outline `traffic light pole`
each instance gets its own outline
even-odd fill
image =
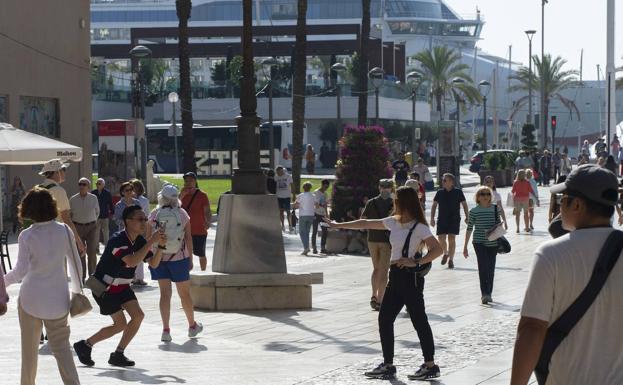
[[[556,116],[552,116],[551,119],[552,138],[552,155],[555,151],[555,134],[557,126],[557,118]]]

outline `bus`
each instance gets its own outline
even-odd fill
[[[198,175],[209,176],[229,176],[237,166],[237,126],[209,126],[194,124],[193,131],[195,146],[195,157]],[[154,173],[175,173],[175,148],[174,137],[169,135],[171,124],[146,124],[147,150],[148,159],[154,160]],[[281,165],[287,168],[291,168],[292,140],[292,120],[287,121],[277,121],[273,122],[274,132],[274,147],[275,165]],[[269,167],[269,123],[262,123],[260,127],[260,161],[262,167]],[[180,168],[182,164],[182,152],[183,140],[181,135],[178,139],[178,155]],[[307,127],[304,126],[303,138],[304,148],[307,141]],[[176,125],[181,132],[181,123]]]

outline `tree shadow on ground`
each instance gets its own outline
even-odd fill
[[[107,377],[126,382],[132,382],[144,384],[168,384],[170,383],[185,384],[186,380],[176,376],[170,375],[149,375],[147,370],[143,369],[134,368],[116,369],[102,368],[103,370],[95,376],[100,377]],[[90,369],[100,369],[94,367]]]
[[[209,350],[206,346],[198,343],[197,339],[190,339],[182,344],[178,344],[173,342],[163,343],[158,346],[159,349],[163,351],[169,351],[174,352],[191,354],[203,352]]]

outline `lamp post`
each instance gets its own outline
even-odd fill
[[[264,67],[268,67],[270,75],[268,85],[269,107],[269,165],[270,169],[275,169],[274,153],[274,149],[275,145],[274,140],[273,113],[273,66],[278,65],[278,61],[273,58],[268,58],[263,61],[262,64]]]
[[[460,106],[461,98],[459,92],[459,87],[465,84],[465,80],[461,78],[455,77],[452,81],[453,91],[455,95],[457,105],[456,118],[456,123],[455,138],[456,142],[454,150],[455,154],[456,163],[454,172],[456,176],[457,183],[460,187],[460,165],[459,161],[460,153],[460,147],[459,143],[460,139]]]
[[[483,142],[484,152],[486,152],[488,148],[487,145],[487,108],[486,110],[487,102],[487,97],[490,90],[491,86],[490,82],[484,80],[479,83],[479,90],[483,99],[483,115],[484,119],[483,132]]]
[[[379,125],[379,90],[382,85],[385,72],[384,70],[378,67],[375,67],[369,71],[368,75],[371,80],[373,85],[375,89],[375,105],[376,109],[375,116],[375,125]]]
[[[172,134],[174,139],[175,159],[175,164],[176,174],[180,174],[179,164],[178,145],[178,141],[177,139],[178,135],[178,131],[176,121],[176,104],[179,100],[179,96],[176,92],[172,92],[168,94],[168,100],[172,105],[171,129]]]
[[[545,103],[544,99],[545,95],[544,83],[541,79],[540,86],[540,119],[543,125],[542,129],[543,131],[543,141],[542,146],[544,149],[547,148],[547,139],[548,137],[547,132],[548,122],[548,118],[545,114]],[[542,0],[542,10],[541,49],[541,66],[544,62],[544,40],[545,18],[545,4],[547,4],[549,0]]]
[[[524,32],[528,38],[529,42],[529,86],[528,109],[528,124],[534,124],[532,116],[532,39],[536,31],[534,30],[528,30]]]
[[[407,73],[406,78],[407,82],[411,87],[412,109],[412,161],[415,165],[415,155],[417,152],[417,148],[416,141],[417,137],[416,118],[416,101],[417,91],[422,81],[422,78],[420,74],[414,71]]]
[[[337,109],[337,137],[337,141],[342,137],[343,133],[342,134],[343,128],[341,114],[341,88],[339,82],[335,86],[336,93]],[[348,69],[344,64],[340,63],[336,63],[331,66],[331,70],[335,72],[338,76],[339,75]],[[337,149],[337,142],[336,146]]]
[[[135,69],[132,65],[134,71],[137,78],[132,80],[133,102],[132,114],[134,119],[141,119],[144,124],[145,114],[145,103],[144,90],[145,86],[143,83],[140,61],[140,59],[151,56],[152,52],[149,48],[143,45],[136,45],[128,52],[133,59],[139,59]],[[146,187],[146,168],[147,158],[145,140],[143,136],[140,140],[141,153],[140,176]],[[124,139],[124,161],[125,165],[124,170],[125,180],[128,180],[127,153],[127,131],[126,129]],[[136,90],[137,82],[138,80],[138,96]],[[136,157],[136,141],[134,144]]]

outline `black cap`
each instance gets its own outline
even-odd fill
[[[568,190],[579,193],[589,200],[598,203],[610,206],[616,206],[618,199],[618,180],[615,174],[609,170],[594,164],[584,164],[573,170],[567,177],[565,182],[553,186],[549,189],[552,194],[569,192]]]
[[[193,172],[188,172],[183,175],[183,178],[191,177],[196,180],[197,180],[197,177],[195,173]]]

